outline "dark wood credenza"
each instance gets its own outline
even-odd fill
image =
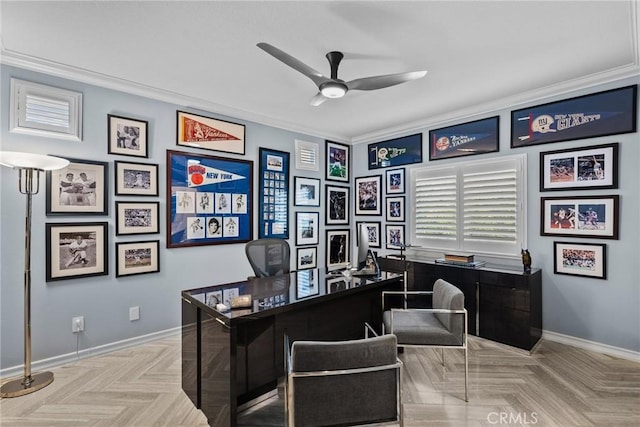
[[[465,296],[465,307],[468,312],[468,333],[526,350],[531,351],[542,335],[542,296],[541,269],[532,269],[531,273],[496,267],[470,268],[409,259],[405,260],[381,256],[378,260],[381,270],[400,272],[407,271],[407,289],[412,290],[432,290],[434,282],[440,277],[461,289]]]

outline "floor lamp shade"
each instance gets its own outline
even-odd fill
[[[25,232],[24,284],[24,377],[11,380],[2,385],[0,389],[0,396],[4,398],[9,397],[16,397],[28,394],[44,388],[53,381],[53,373],[47,372],[32,374],[31,369],[31,323],[30,319],[31,283],[31,230],[32,196],[39,192],[39,172],[44,171],[61,169],[70,164],[68,160],[52,156],[30,153],[0,151],[0,165],[18,170],[18,188],[20,193],[26,195]]]

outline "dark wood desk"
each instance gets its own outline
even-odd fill
[[[211,426],[236,426],[238,407],[276,388],[278,378],[284,374],[284,333],[292,340],[341,340],[362,338],[364,334],[364,321],[377,325],[381,324],[381,290],[386,289],[401,289],[402,274],[384,272],[378,279],[352,278],[325,274],[322,268],[280,276],[188,290],[182,292],[182,388],[196,406],[204,412]],[[212,295],[218,295],[221,291],[227,294],[251,295],[252,307],[221,312],[209,305]]]

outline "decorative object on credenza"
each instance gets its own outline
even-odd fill
[[[583,244],[571,242],[554,242],[554,273],[595,278],[600,279],[606,279],[606,244]]]
[[[522,261],[523,265],[523,269],[525,273],[530,273],[531,269],[532,259],[528,249],[522,249],[521,252]]]
[[[585,147],[578,149],[565,149],[540,153],[540,191],[592,189],[607,189],[618,188],[618,143],[607,144]]]
[[[429,131],[429,160],[434,160],[464,156],[486,153],[495,152],[499,151],[499,116],[496,116],[488,118],[474,121]]]
[[[374,169],[392,167],[422,162],[422,133],[407,136],[368,145],[369,169]]]
[[[245,126],[243,125],[186,112],[181,111],[177,111],[177,145],[245,155]]]
[[[609,196],[591,196],[557,197],[541,198],[541,217],[540,234],[546,236],[557,235],[555,236],[586,237],[617,240],[619,227],[618,215],[619,209],[619,195]]]
[[[637,85],[620,88],[516,110],[511,112],[511,148],[564,141],[582,139],[635,132],[637,120]]]
[[[24,296],[24,364],[23,377],[5,382],[0,389],[0,394],[2,398],[16,397],[32,393],[45,387],[53,382],[54,377],[52,372],[32,373],[31,367],[31,239],[32,205],[32,196],[38,193],[40,181],[39,172],[44,171],[50,171],[64,168],[69,164],[68,160],[56,157],[29,153],[2,151],[0,155],[0,165],[18,170],[18,188],[20,193],[26,195],[25,230],[24,268],[23,278]]]
[[[108,215],[108,171],[109,167],[107,162],[92,161],[75,159],[67,159],[70,163],[62,169],[46,172],[46,216],[63,215]]]
[[[122,155],[148,158],[148,122],[143,120],[139,120],[127,118],[109,114],[108,117],[108,153]]]
[[[286,152],[259,147],[259,154],[259,227],[259,238],[289,238],[289,164],[290,154]]]

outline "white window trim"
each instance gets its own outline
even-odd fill
[[[76,141],[82,141],[82,93],[12,78],[11,79],[10,120],[10,132]],[[27,122],[26,113],[27,96],[38,97],[48,101],[68,104],[69,112],[69,120],[66,127],[51,126],[41,122]]]
[[[412,214],[408,216],[409,239],[407,239],[413,247],[414,251],[419,252],[428,257],[441,258],[445,252],[451,252],[499,258],[520,259],[520,250],[527,247],[527,176],[527,154],[523,154],[495,157],[490,159],[474,160],[463,162],[450,163],[444,166],[427,166],[411,169],[410,187],[409,191],[411,202],[410,206]],[[427,246],[416,239],[416,222],[415,218],[416,206],[416,189],[415,185],[416,175],[427,170],[436,174],[446,175],[447,170],[469,166],[475,167],[494,164],[501,161],[515,161],[519,167],[517,188],[519,204],[517,214],[518,220],[518,242],[514,244],[509,253],[488,249],[484,247],[474,247],[467,250],[460,249],[458,240],[452,245],[443,244],[438,246],[431,243]],[[461,235],[461,221],[458,219],[458,235]],[[462,194],[458,191],[458,203],[461,202]]]

